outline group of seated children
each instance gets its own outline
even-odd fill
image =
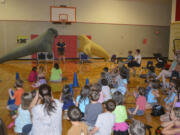
[[[140,116],[144,115],[145,109],[152,109],[154,105],[158,105],[159,90],[159,86],[154,76],[149,77],[147,88],[141,87],[138,88],[138,92],[134,92],[134,96],[136,100],[136,107],[130,109],[129,107],[127,112],[124,103],[125,96],[127,92],[128,76],[127,68],[124,66],[119,66],[110,72],[107,67],[105,67],[98,82],[92,85],[85,85],[75,100],[69,85],[65,85],[59,100],[55,100],[52,95],[51,88],[46,84],[47,82],[45,78],[45,72],[43,67],[39,67],[39,74],[35,73],[37,68],[33,68],[32,72],[35,76],[34,81],[36,81],[33,85],[40,88],[35,95],[31,93],[24,93],[23,86],[23,81],[17,80],[15,84],[16,91],[15,92],[11,89],[9,90],[10,98],[7,108],[12,111],[18,110],[18,115],[12,116],[15,120],[15,132],[21,135],[21,134],[30,130],[30,135],[42,135],[62,135],[62,123],[61,121],[62,111],[64,111],[64,119],[69,119],[73,126],[68,130],[68,135],[109,135],[113,132],[114,135],[127,135],[130,133],[134,135],[146,135],[146,129],[144,124],[138,121],[134,120],[133,124],[129,125],[126,121],[128,118],[128,113],[131,116],[136,115]],[[169,91],[167,97],[164,99],[165,103],[166,113],[159,118],[161,119],[163,128],[163,134],[175,134],[180,133],[180,84],[180,79],[174,78],[170,80],[169,87]],[[51,75],[50,80],[54,82],[60,82],[62,78],[62,72],[57,64],[55,64],[51,71]],[[136,66],[141,64],[140,50],[136,50]],[[130,63],[135,65],[135,61]]]
[[[37,71],[37,67],[33,67],[32,70],[29,75],[28,80],[28,81],[33,83],[32,86],[34,88],[38,88],[40,85],[45,84],[47,83],[46,76],[46,71],[44,67],[42,66],[40,66],[39,69],[38,73]],[[50,82],[61,82],[62,80],[62,72],[61,68],[60,68],[58,63],[56,63],[55,63],[53,68],[52,66],[50,77]]]
[[[124,102],[125,95],[127,91],[127,85],[126,72],[119,68],[118,68],[112,72],[108,72],[108,68],[105,67],[99,82],[92,85],[85,85],[82,89],[80,93],[76,98],[76,100],[74,100],[73,94],[69,86],[70,85],[65,85],[63,89],[59,100],[57,101],[61,103],[61,110],[57,109],[56,104],[60,104],[52,97],[50,85],[49,87],[45,82],[39,86],[39,93],[38,91],[34,94],[30,92],[24,92],[23,87],[23,81],[19,80],[16,81],[16,90],[14,93],[10,89],[10,96],[14,103],[8,105],[8,109],[12,111],[16,110],[18,111],[17,115],[13,115],[14,122],[15,126],[14,131],[20,135],[25,132],[30,132],[31,135],[36,135],[37,130],[39,125],[39,129],[46,131],[48,135],[57,135],[52,133],[52,128],[56,127],[58,126],[54,124],[61,124],[58,131],[62,131],[62,124],[54,116],[58,117],[56,113],[63,114],[58,111],[64,111],[64,119],[70,119],[73,126],[68,130],[68,135],[75,135],[79,134],[86,135],[111,135],[112,131],[116,135],[122,135],[120,134],[128,135],[128,129],[130,128],[126,121],[128,118],[128,116]],[[132,115],[143,115],[145,110],[146,100],[144,96],[145,92],[143,88],[139,88],[139,91],[136,98],[136,108],[130,108],[128,112]],[[41,69],[40,73],[37,76],[38,80],[45,79],[44,73],[44,69]],[[57,65],[51,70],[58,69]],[[144,126],[138,128],[141,128],[145,130]],[[130,130],[131,133],[136,131]],[[43,135],[46,133],[42,131]],[[50,124],[52,126],[47,126]],[[40,110],[43,109],[43,111]]]

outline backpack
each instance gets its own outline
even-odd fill
[[[160,105],[154,105],[152,109],[152,111],[151,115],[154,116],[161,116],[161,115],[165,114],[164,108]]]

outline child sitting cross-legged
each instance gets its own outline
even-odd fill
[[[13,91],[12,89],[9,89],[9,93],[11,100],[15,99],[15,102],[13,104],[9,104],[7,107],[8,110],[13,111],[17,110],[19,105],[21,104],[21,97],[24,91],[23,87],[23,83],[25,83],[21,80],[16,80],[15,85],[15,87],[16,89],[14,93]],[[12,93],[13,93],[15,94],[13,96]]]
[[[128,135],[128,125],[125,121],[127,120],[127,113],[126,108],[123,104],[123,95],[118,91],[114,93],[112,97],[112,98],[116,103],[116,108],[113,112],[114,115],[115,113],[115,123],[113,128],[114,132],[114,135],[119,135],[123,134],[124,135]]]
[[[176,107],[172,109],[171,112],[170,116],[171,120],[172,121],[166,122],[164,122],[160,125],[165,128],[162,130],[163,135],[180,135],[180,108],[178,107]]]
[[[170,84],[169,87],[170,87],[169,90],[168,95],[164,100],[165,104],[166,114],[160,116],[160,120],[163,122],[168,121],[170,121],[170,117],[168,116],[170,116],[170,112],[173,107],[173,105],[176,95],[176,83],[175,85],[176,81],[177,80],[171,80],[169,84]]]
[[[23,132],[23,128],[28,125],[31,126],[32,122],[31,121],[31,116],[29,110],[30,103],[32,102],[33,97],[32,93],[28,92],[29,93],[24,93],[22,96],[21,100],[21,104],[18,109],[18,112],[17,116],[15,120],[15,127],[14,129],[17,134],[18,132],[18,135],[21,135]]]
[[[144,115],[144,112],[146,105],[145,90],[145,88],[143,87],[139,87],[138,89],[138,93],[139,95],[136,99],[136,108],[130,108],[128,111],[129,114],[141,116],[142,115]]]
[[[152,81],[151,83],[152,87],[148,93],[147,96],[147,100],[146,109],[152,109],[153,106],[157,104],[158,104],[158,100],[157,99],[159,96],[158,86],[155,84],[157,83]]]
[[[99,91],[96,89],[94,88],[90,90],[90,94],[89,95],[91,103],[86,106],[85,111],[85,115],[84,120],[85,118],[86,123],[88,126],[88,130],[92,130],[93,129],[97,119],[98,115],[102,113],[103,110],[102,105],[101,103],[98,103],[98,98],[99,100],[100,95]]]
[[[140,121],[133,119],[133,121],[129,128],[129,134],[132,135],[146,135],[146,129],[144,124]]]
[[[90,101],[89,100],[89,93],[90,89],[89,86],[85,85],[82,89],[79,96],[77,96],[76,101],[76,106],[78,106],[84,118],[85,109],[87,105],[88,105]]]
[[[68,113],[68,117],[70,120],[72,124],[72,126],[69,130],[67,135],[87,135],[88,133],[88,126],[85,124],[87,123],[81,122],[82,116],[82,114],[79,108],[74,106],[73,106],[69,108]]]
[[[101,114],[99,114],[95,125],[94,129],[90,131],[89,135],[94,135],[92,134],[99,135],[111,135],[113,126],[115,122],[115,115],[112,113],[116,107],[116,105],[115,101],[111,100],[109,100],[104,103],[103,104],[105,108],[105,112]]]
[[[64,112],[64,119],[67,119],[67,113],[68,109],[72,106],[75,106],[73,97],[70,89],[69,85],[65,85],[63,88],[62,93],[60,97],[60,101],[64,102],[63,103],[63,108],[62,108]]]
[[[104,101],[106,101],[110,99],[112,99],[110,88],[108,85],[108,81],[105,79],[103,79],[101,80],[102,84],[102,90]]]

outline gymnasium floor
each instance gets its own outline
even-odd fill
[[[31,90],[30,85],[31,84],[27,82],[28,75],[31,70],[32,66],[36,64],[36,63],[29,60],[30,61],[12,61],[2,64],[0,64],[0,80],[2,80],[0,83],[0,116],[4,121],[7,126],[11,121],[11,117],[10,119],[9,113],[6,109],[6,105],[8,98],[8,89],[13,87],[16,75],[16,72],[19,72],[20,76],[21,79],[25,81],[25,83],[24,87],[25,91],[29,91]],[[103,69],[106,66],[110,68],[117,66],[109,62],[105,62],[102,60],[93,60],[92,63],[85,64],[81,64],[80,65],[78,61],[68,61],[64,64],[60,64],[60,68],[61,67],[63,72],[63,76],[67,77],[67,81],[62,82],[57,84],[53,83],[49,83],[54,91],[53,94],[55,98],[59,98],[60,92],[58,91],[61,91],[64,84],[68,84],[73,82],[73,76],[74,72],[77,72],[79,84],[81,88],[85,83],[86,78],[90,79],[90,83],[94,83],[98,80]],[[150,115],[150,111],[146,111],[144,116],[139,117],[135,117],[143,122],[152,126],[153,126],[153,131],[152,135],[154,134],[154,129],[157,128],[160,124],[159,117],[153,117]],[[133,93],[137,86],[146,86],[143,79],[139,79],[141,78],[137,77],[132,77],[130,80],[130,84],[128,84],[128,87],[129,93]],[[127,108],[136,106],[135,105],[135,101],[132,95],[127,93],[126,97],[125,104]],[[67,130],[69,129],[71,125],[69,121],[65,120],[63,120],[63,135],[67,135]],[[51,67],[52,69],[53,63],[40,63],[40,65],[44,65],[46,67],[47,71],[47,79],[49,79],[50,73],[50,72]],[[79,94],[80,88],[75,88],[74,90],[75,96]],[[9,130],[8,131],[9,135],[14,135],[13,130],[13,129]],[[148,60],[143,60],[143,61],[142,65],[145,66],[147,61]],[[137,69],[137,75],[140,71],[140,69]]]

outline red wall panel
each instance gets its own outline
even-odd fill
[[[176,0],[176,21],[180,21],[180,0]]]
[[[54,40],[54,44],[52,50],[53,48],[53,52],[56,59],[58,56],[57,48],[56,45],[59,41],[60,38],[64,40],[62,41],[64,41],[66,45],[65,52],[65,57],[68,58],[77,58],[77,36],[67,35],[60,35]],[[37,37],[38,37],[38,35],[32,34],[31,36],[31,40],[32,40]],[[37,54],[33,54],[32,57],[32,59],[36,59],[37,58]]]

